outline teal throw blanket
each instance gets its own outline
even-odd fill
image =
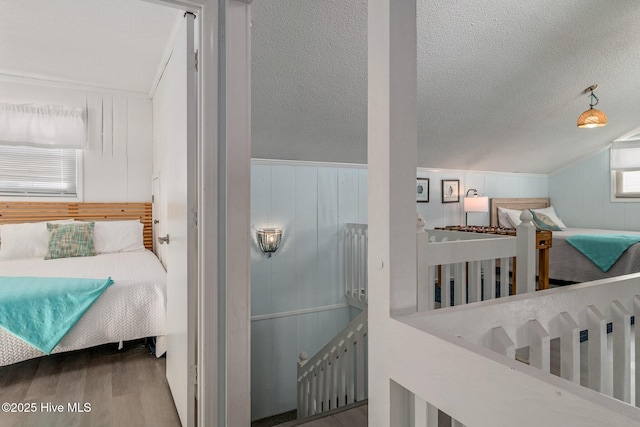
[[[606,234],[590,234],[586,235],[576,235],[568,237],[566,241],[579,251],[603,271],[607,272],[624,252],[633,244],[640,242],[640,235]]]
[[[102,279],[57,278],[34,277],[0,277],[0,326],[48,355],[112,282],[112,278]]]

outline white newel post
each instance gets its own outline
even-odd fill
[[[368,264],[369,288],[369,426],[409,426],[408,412],[396,409],[408,406],[409,395],[392,386],[390,371],[400,365],[392,360],[394,353],[388,346],[387,331],[393,322],[390,315],[416,310],[416,256],[415,199],[414,188],[416,176],[417,132],[417,65],[416,0],[368,0],[368,182],[369,241]]]
[[[521,214],[520,218],[522,222],[517,228],[516,259],[517,257],[516,270],[516,282],[518,293],[531,292],[535,292],[536,288],[536,262],[535,258],[536,252],[536,228],[532,222],[533,217],[529,210],[524,209]]]

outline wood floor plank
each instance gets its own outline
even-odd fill
[[[158,427],[180,427],[180,423],[165,376],[165,359],[153,357],[141,342],[127,343],[124,351],[116,351],[114,344],[80,351],[53,355],[0,368],[0,402],[27,402],[37,404],[38,411],[34,413],[0,413],[0,427],[70,427],[74,426],[127,427],[149,426]],[[64,406],[64,412],[50,412],[40,409],[48,403]],[[69,409],[84,409],[84,403],[90,403],[90,412],[78,412]]]
[[[25,396],[25,399],[30,400],[34,400],[54,396],[58,384],[59,374],[61,370],[62,357],[43,357],[38,359],[39,363],[33,379]]]

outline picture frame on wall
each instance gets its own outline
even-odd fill
[[[442,203],[458,203],[460,199],[459,196],[459,180],[442,180]]]
[[[417,178],[416,189],[416,202],[429,202],[429,178]]]

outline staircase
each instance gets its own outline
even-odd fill
[[[298,419],[322,413],[367,399],[367,341],[368,329],[367,314],[367,249],[368,237],[366,224],[346,224],[343,242],[343,251],[345,294],[348,304],[363,311],[356,317],[313,357],[309,358],[306,352],[300,352],[298,363],[297,388],[297,411]]]
[[[297,400],[298,419],[318,414],[363,400],[367,398],[367,344],[368,326],[367,319],[368,311],[366,308],[313,357],[309,360],[305,351],[299,355],[297,383],[298,401]]]

